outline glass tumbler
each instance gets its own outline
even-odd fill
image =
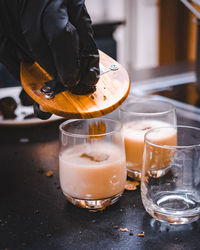
[[[60,141],[59,164],[59,172],[61,188],[66,199],[75,205],[92,210],[101,210],[117,201],[124,191],[126,178],[126,165],[124,143],[121,130],[121,123],[110,119],[102,118],[95,118],[93,119],[84,119],[68,120],[60,125]]]
[[[199,219],[200,213],[200,129],[198,128],[186,126],[178,126],[174,127],[165,127],[152,129],[145,134],[145,145],[143,167],[142,173],[141,188],[142,201],[146,210],[151,216],[160,221],[164,221],[171,224],[184,224],[192,222]],[[164,176],[158,176],[154,172],[160,169],[166,169]]]
[[[152,128],[167,126],[176,126],[176,116],[175,107],[170,103],[164,101],[147,99],[140,101],[129,102],[121,106],[119,113],[119,118],[123,125],[123,133],[124,137],[125,147],[127,166],[127,172],[128,176],[137,180],[141,180],[142,159],[144,148],[144,136],[147,131]]]

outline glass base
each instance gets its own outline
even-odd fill
[[[167,168],[159,169],[148,171],[148,175],[154,178],[158,178],[167,174],[170,169],[169,167]],[[141,181],[141,172],[135,170],[127,169],[127,173],[128,177],[129,177],[138,181]]]
[[[129,177],[136,180],[140,181],[141,179],[141,172],[135,170],[127,169],[127,173],[128,177]]]
[[[149,211],[149,213],[152,217],[161,222],[167,222],[168,224],[175,225],[179,225],[188,224],[193,222],[199,219],[200,217],[199,215],[193,216],[184,216],[186,217],[182,216],[180,217],[176,216],[172,216],[168,214],[165,214],[153,211]]]
[[[89,199],[81,199],[72,197],[68,195],[64,194],[67,200],[74,205],[81,207],[81,208],[85,208],[93,212],[95,212],[103,210],[107,207],[117,202],[122,195],[124,193],[122,192],[118,194],[108,198],[102,199],[93,199],[95,200]]]
[[[153,169],[149,170],[148,173],[149,176],[155,178],[159,178],[165,175],[169,172],[170,168],[171,167],[166,167],[168,168],[156,169],[155,170]]]
[[[193,194],[186,191],[172,192],[166,191],[164,192],[160,192],[154,196],[153,200],[149,201],[142,193],[142,198],[144,206],[147,212],[154,218],[159,221],[163,222],[167,222],[170,224],[176,225],[192,223],[200,218],[200,206]]]

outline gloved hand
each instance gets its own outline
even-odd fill
[[[91,25],[91,20],[86,8],[83,0],[14,0],[10,1],[6,0],[0,0],[0,60],[15,77],[19,79],[19,66],[21,61],[27,61],[31,62],[36,61],[54,78],[54,87],[62,85],[73,93],[84,94],[94,91],[99,77],[99,55],[93,37],[93,31]]]

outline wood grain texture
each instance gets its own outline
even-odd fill
[[[111,112],[117,108],[127,98],[130,88],[130,82],[129,77],[126,71],[120,64],[110,57],[104,53],[100,51],[100,62],[103,66],[108,67],[113,64],[115,64],[120,68],[116,71],[111,71],[102,75],[101,75],[100,79],[97,84],[97,88],[95,92],[91,94],[85,95],[75,95],[66,90],[64,92],[57,94],[52,100],[47,100],[41,90],[45,82],[52,79],[37,63],[32,64],[22,63],[21,66],[21,82],[24,89],[31,97],[47,111],[62,117],[69,118],[90,118],[102,116]]]

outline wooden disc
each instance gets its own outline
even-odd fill
[[[53,99],[49,100],[45,98],[44,94],[41,89],[46,81],[52,80],[52,77],[45,72],[37,63],[32,64],[24,63],[21,64],[21,82],[24,89],[31,98],[39,104],[47,111],[51,113],[62,117],[69,118],[90,118],[102,116],[107,114],[111,112],[117,108],[127,97],[130,89],[130,82],[129,77],[126,71],[120,64],[110,57],[104,53],[100,51],[100,64],[104,67],[108,68],[112,65],[116,65],[118,68],[118,70],[111,70],[107,73],[101,74],[99,81],[98,81],[96,90],[94,93],[86,95],[76,95],[66,90],[56,95]]]

